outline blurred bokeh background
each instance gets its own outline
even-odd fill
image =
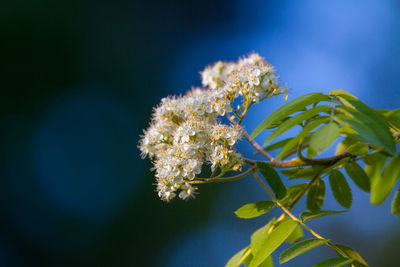
[[[396,0],[378,1],[319,1],[315,0],[285,1],[228,0],[222,1],[150,0],[144,1],[106,0],[56,1],[44,0],[32,1],[17,0],[3,2],[0,6],[0,86],[1,90],[0,103],[0,266],[223,266],[229,257],[248,244],[250,234],[278,212],[249,221],[235,218],[233,211],[247,202],[265,199],[265,194],[251,178],[230,184],[201,186],[198,198],[187,202],[177,201],[167,204],[160,201],[155,193],[149,160],[141,160],[136,146],[143,128],[147,127],[152,108],[166,95],[183,93],[193,85],[200,85],[199,71],[216,60],[233,60],[252,51],[259,53],[275,65],[283,82],[290,88],[290,99],[312,91],[328,92],[338,88],[350,91],[375,108],[395,108],[400,106],[400,2]],[[331,218],[322,218],[309,223],[319,232],[335,241],[350,245],[359,251],[372,266],[400,266],[400,219],[390,213],[390,197],[381,207],[369,205],[368,195],[353,186],[354,202],[351,211]],[[266,115],[284,102],[278,98],[269,100],[253,109],[245,122],[247,129],[253,129]],[[333,254],[330,250],[321,247],[283,266],[309,266]],[[325,209],[339,209],[328,190]],[[251,156],[251,148],[243,143],[241,147],[243,153]]]

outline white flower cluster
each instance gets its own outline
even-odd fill
[[[215,94],[215,91],[195,89],[184,96],[176,98],[172,97],[164,98],[154,112],[151,125],[146,131],[140,143],[140,148],[144,156],[149,155],[153,160],[156,173],[158,193],[161,199],[168,201],[176,196],[176,190],[180,190],[179,197],[185,199],[193,196],[197,188],[186,182],[194,180],[196,175],[200,174],[204,163],[212,164],[212,169],[219,167],[225,171],[231,169],[240,162],[240,155],[234,152],[233,146],[241,136],[241,128],[237,126],[231,126],[220,124],[217,117],[230,110],[230,103],[222,96]]]
[[[203,85],[209,89],[203,89],[197,88],[190,91],[183,97],[169,97],[162,99],[160,105],[156,107],[152,116],[152,122],[140,141],[139,146],[143,156],[149,156],[153,161],[157,183],[157,190],[161,200],[168,201],[174,198],[179,190],[179,197],[183,199],[193,197],[197,188],[190,184],[201,172],[204,164],[209,164],[213,172],[219,170],[222,174],[230,170],[237,170],[241,168],[241,156],[234,151],[234,146],[243,133],[239,125],[229,125],[222,124],[218,117],[231,112],[234,99],[243,96],[243,105],[250,103],[257,102],[264,97],[287,92],[278,86],[273,67],[257,54],[252,54],[248,58],[240,59],[238,63],[227,63],[217,62],[214,66],[208,67],[201,73]]]
[[[254,53],[245,58],[239,59],[239,62],[222,62],[220,61],[211,66],[206,67],[205,70],[201,73],[203,86],[223,91],[231,97],[235,98],[239,95],[243,96],[243,103],[257,103],[264,98],[284,93],[285,100],[287,97],[287,91],[285,87],[279,86],[277,77],[273,66],[258,54]]]

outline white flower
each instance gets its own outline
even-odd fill
[[[181,191],[179,194],[179,197],[184,200],[195,197],[195,192],[196,194],[197,187],[193,187],[193,186],[187,183],[185,183],[180,187]]]
[[[241,136],[242,135],[242,131],[240,127],[235,125],[231,126],[226,125],[222,124],[217,124],[211,129],[211,133],[210,137],[213,142],[221,141],[222,143],[226,142],[228,145],[233,146]]]
[[[234,64],[232,63],[226,63],[219,61],[212,66],[208,66],[200,73],[202,78],[202,82],[203,86],[208,87],[212,89],[215,89],[223,86],[225,81],[226,81],[227,77],[234,68]]]

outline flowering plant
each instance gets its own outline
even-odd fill
[[[347,264],[354,266],[368,266],[361,256],[352,248],[329,241],[307,226],[304,222],[323,216],[333,215],[344,211],[322,210],[325,194],[325,181],[327,176],[334,197],[343,208],[350,209],[352,202],[352,193],[342,169],[361,190],[371,193],[371,203],[379,205],[386,199],[400,175],[400,156],[396,154],[396,144],[400,142],[400,110],[377,110],[370,107],[346,91],[334,90],[327,94],[313,93],[302,96],[285,104],[270,114],[248,135],[241,123],[251,106],[273,96],[282,95],[286,101],[288,95],[286,87],[280,85],[274,67],[257,54],[252,54],[235,62],[218,62],[201,72],[203,88],[194,88],[183,96],[164,98],[154,110],[149,128],[145,131],[139,144],[143,157],[148,156],[153,162],[159,198],[167,202],[176,197],[183,199],[193,198],[197,192],[199,184],[234,181],[251,174],[266,191],[270,199],[248,204],[238,209],[235,213],[239,218],[253,218],[264,214],[276,206],[282,210],[282,216],[273,219],[252,234],[250,244],[232,257],[225,266],[273,266],[271,255],[283,242],[296,243],[280,255],[280,264],[284,263],[309,250],[324,244],[334,249],[338,256],[316,264],[315,266],[341,266]],[[247,140],[266,161],[258,161],[243,157],[236,149],[235,145],[241,139]],[[335,155],[326,158],[316,156],[333,144],[336,140],[340,140]],[[298,125],[298,135],[272,143],[278,136]],[[298,216],[292,213],[292,209],[307,195],[306,210]],[[308,181],[286,187],[276,169],[290,180],[302,178]],[[400,189],[393,199],[392,212],[400,217]],[[253,139],[266,130],[271,131],[262,147]],[[315,238],[303,240],[303,229],[310,232]],[[235,175],[227,177],[227,172],[239,172]],[[206,172],[211,173],[210,177],[203,177]],[[272,158],[271,151],[277,155]],[[259,177],[260,172],[264,180]]]

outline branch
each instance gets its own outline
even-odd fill
[[[281,161],[263,162],[273,167],[282,168],[294,167],[311,166],[321,165],[324,166],[330,166],[347,157],[353,157],[353,155],[346,151],[342,153],[331,157],[323,158],[315,158],[317,159],[307,158],[303,157],[303,159],[295,159],[287,161]],[[253,164],[255,163],[255,161],[248,159],[243,158],[246,163]]]
[[[261,147],[258,143],[253,140],[250,139],[246,131],[243,128],[243,135],[247,141],[249,141],[252,146],[263,155],[271,162],[274,162],[275,160],[274,158],[261,148]]]
[[[346,151],[342,153],[331,157],[323,158],[310,158],[304,157],[303,160],[304,161],[308,164],[311,165],[325,165],[327,166],[332,165],[339,161],[339,160],[343,159],[347,157],[352,157],[354,156],[347,151]]]
[[[241,127],[242,129],[243,135],[245,138],[245,139],[249,141],[251,145],[263,155],[270,161],[273,162],[274,160],[274,158],[262,149],[260,145],[253,140],[250,140],[250,139],[247,133],[244,129],[245,128]],[[243,118],[243,116],[239,117],[239,122],[236,123],[233,119],[234,118],[229,117],[229,115],[226,115],[227,119],[233,124],[237,125],[241,125],[240,124]]]
[[[298,158],[302,161],[309,165],[325,165],[329,166],[334,164],[340,160],[347,157],[351,157],[354,155],[352,155],[347,151],[346,151],[342,153],[331,157],[323,158],[308,158],[302,155],[302,147],[304,139],[305,138],[301,138],[299,141],[297,152]]]

